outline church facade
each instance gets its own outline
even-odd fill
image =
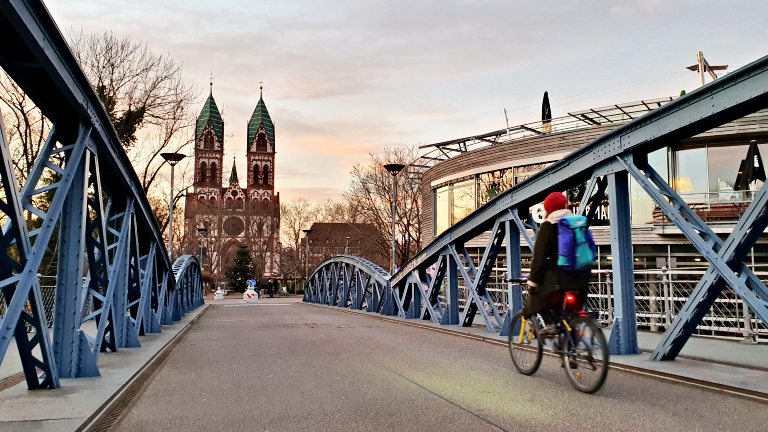
[[[223,183],[224,161],[224,123],[213,96],[212,89],[195,123],[194,156],[195,171],[192,191],[186,195],[185,212],[185,228],[189,253],[197,255],[202,252],[204,269],[210,272],[215,283],[225,281],[224,274],[231,264],[239,247],[247,247],[253,255],[256,272],[253,277],[279,277],[279,245],[280,207],[279,194],[274,191],[275,165],[275,128],[261,95],[247,126],[247,144],[245,154],[247,173],[243,176],[246,183],[242,188],[233,157],[227,183]]]

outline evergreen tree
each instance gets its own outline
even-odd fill
[[[245,246],[241,246],[237,251],[231,267],[226,270],[225,275],[229,282],[231,289],[243,292],[245,291],[247,284],[247,280],[252,279],[255,272],[251,251]]]

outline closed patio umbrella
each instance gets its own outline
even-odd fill
[[[750,184],[755,181],[760,180],[764,182],[766,181],[766,174],[765,169],[759,150],[756,140],[751,140],[746,157],[741,161],[739,171],[734,186],[734,190],[750,190]]]
[[[542,107],[542,130],[545,134],[551,132],[551,122],[552,116],[550,104],[547,91],[544,92]]]

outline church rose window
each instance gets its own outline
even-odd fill
[[[224,222],[223,228],[225,233],[230,236],[236,236],[240,235],[243,231],[245,226],[243,220],[237,217],[228,217]]]

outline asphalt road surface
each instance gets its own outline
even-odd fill
[[[571,388],[556,358],[545,357],[541,370],[531,378],[516,373],[505,347],[315,306],[292,303],[287,305],[267,304],[250,306],[212,305],[187,334],[136,400],[116,429],[123,431],[424,431],[558,431],[562,430],[587,431],[763,431],[768,430],[768,411],[764,405],[718,393],[611,370],[605,387],[594,395],[584,395]]]

